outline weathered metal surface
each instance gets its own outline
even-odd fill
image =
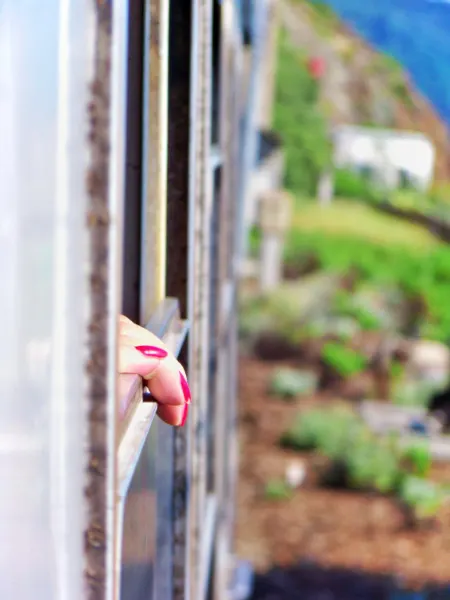
[[[110,431],[115,429],[115,424],[108,409],[108,399],[111,392],[108,388],[108,371],[109,291],[108,268],[110,257],[109,232],[110,215],[109,206],[110,113],[111,59],[111,38],[112,16],[110,6],[106,4],[96,4],[96,31],[95,64],[89,109],[90,127],[89,133],[90,147],[90,163],[87,178],[87,184],[89,199],[87,221],[89,236],[89,275],[90,279],[89,300],[90,309],[89,320],[88,351],[86,367],[88,429],[87,433],[88,455],[85,490],[86,506],[86,528],[84,533],[85,553],[85,574],[86,596],[87,600],[104,600],[113,593],[108,582],[108,575],[114,571],[114,565],[108,559],[108,543],[114,535],[107,509],[109,492],[114,489],[114,464],[110,454]]]
[[[212,62],[211,52],[212,46],[212,3],[208,0],[196,0],[194,4],[193,17],[193,26],[195,33],[192,45],[192,72],[191,120],[194,125],[191,149],[191,186],[190,190],[192,205],[191,220],[193,228],[190,241],[193,252],[193,259],[190,272],[191,283],[190,312],[192,323],[190,343],[189,375],[195,401],[191,413],[191,424],[193,432],[191,451],[190,529],[191,543],[189,558],[191,578],[189,589],[190,597],[201,600],[202,556],[203,536],[204,532],[203,523],[206,508],[207,466],[208,401],[209,357],[210,257],[212,196],[212,176],[210,168],[212,76],[211,68]]]

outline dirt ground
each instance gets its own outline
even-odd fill
[[[323,567],[336,567],[363,571],[367,573],[392,575],[402,582],[415,587],[430,583],[448,583],[450,578],[450,506],[445,506],[440,513],[437,525],[434,529],[413,530],[406,528],[402,511],[393,500],[379,496],[348,491],[338,491],[320,488],[315,477],[316,458],[309,454],[301,454],[278,447],[278,439],[298,411],[329,403],[331,397],[317,396],[301,400],[294,404],[285,403],[267,393],[268,380],[273,369],[287,363],[269,363],[242,357],[240,364],[240,388],[239,417],[240,439],[240,473],[238,491],[237,552],[240,557],[250,560],[258,571],[266,571],[275,565],[286,566],[309,560]],[[293,459],[303,461],[307,469],[307,478],[291,499],[278,501],[264,499],[264,486],[270,479],[283,479],[287,464]],[[433,467],[432,479],[450,482],[450,464]]]

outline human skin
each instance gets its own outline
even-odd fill
[[[119,372],[123,374],[136,374],[143,377],[152,395],[158,404],[157,414],[162,420],[171,425],[182,426],[186,423],[191,396],[184,369],[160,339],[147,330],[137,325],[124,316],[119,316],[119,353],[118,360]]]

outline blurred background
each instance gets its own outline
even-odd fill
[[[256,568],[253,600],[321,599],[450,598],[450,308],[450,147],[448,129],[450,114],[450,37],[450,3],[424,0],[328,0],[281,0],[274,2],[265,47],[258,169],[246,201],[246,260],[241,287],[239,416],[240,466],[238,493],[237,552]]]

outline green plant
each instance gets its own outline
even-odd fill
[[[450,183],[446,181],[441,181],[435,183],[432,188],[430,195],[430,199],[436,204],[443,204],[448,205],[450,201]]]
[[[349,448],[347,459],[349,481],[351,486],[360,489],[374,489],[381,493],[390,493],[395,490],[399,480],[401,471],[398,454],[394,445],[390,440],[378,440],[374,437],[368,435],[358,440]]]
[[[389,366],[389,370],[391,379],[395,382],[401,379],[404,374],[405,369],[404,365],[400,362],[393,360],[390,364]]]
[[[399,379],[395,383],[393,391],[392,400],[394,404],[399,406],[420,407],[427,408],[434,390],[434,387],[426,383],[415,381],[411,381]]]
[[[261,242],[261,236],[262,236],[260,227],[255,225],[250,228],[249,235],[249,252],[251,257],[257,257],[259,253]]]
[[[265,498],[269,500],[276,501],[287,500],[292,496],[292,492],[288,485],[284,481],[280,480],[272,480],[266,483],[264,492]]]
[[[404,477],[399,493],[400,498],[408,508],[412,510],[414,517],[418,520],[434,518],[442,506],[445,498],[445,493],[435,483],[413,475],[409,475]]]
[[[285,250],[285,263],[294,270],[296,264],[302,264],[306,257],[313,257],[319,266],[326,271],[344,274],[351,272],[357,273],[359,283],[369,284],[374,287],[383,287],[394,289],[405,298],[418,299],[423,306],[422,314],[418,315],[417,326],[422,337],[446,343],[450,342],[450,312],[448,308],[448,299],[450,295],[450,249],[446,246],[439,246],[428,248],[403,247],[393,243],[376,243],[356,234],[339,234],[327,231],[326,236],[319,228],[317,231],[293,230],[288,235]]]
[[[348,484],[356,489],[373,489],[383,493],[389,493],[395,490],[401,475],[400,462],[400,456],[393,440],[389,439],[379,440],[370,432],[364,422],[351,411],[342,408],[327,410],[315,410],[305,413],[297,418],[294,424],[284,435],[281,440],[282,445],[299,450],[316,450],[325,457],[332,461],[331,465],[340,465],[340,469],[345,471]]]
[[[361,418],[348,409],[337,407],[332,409],[315,409],[299,415],[292,426],[283,436],[281,440],[282,445],[301,451],[312,450],[329,459],[321,478],[323,483],[343,485],[362,490],[372,490],[384,494],[395,494],[412,513],[416,520],[434,517],[444,501],[450,495],[450,489],[440,487],[427,479],[431,465],[431,456],[427,444],[419,439],[405,447],[398,436],[377,437],[370,431]]]
[[[339,376],[346,378],[356,374],[364,370],[367,365],[367,359],[359,353],[341,344],[335,343],[326,343],[322,350],[322,359],[324,363],[333,369]]]
[[[335,171],[334,182],[334,192],[336,196],[351,199],[356,199],[370,201],[375,203],[383,200],[383,192],[369,177],[349,169],[340,168]]]
[[[292,399],[299,395],[303,395],[313,393],[317,386],[317,376],[312,371],[303,371],[291,369],[278,369],[274,374],[270,383],[270,392],[285,399]]]
[[[300,451],[319,449],[330,458],[338,458],[348,441],[349,433],[356,435],[361,423],[353,412],[341,407],[326,411],[318,409],[309,411],[297,416],[292,426],[281,436],[281,445]]]
[[[360,327],[356,319],[345,315],[331,315],[331,317],[325,318],[319,318],[312,321],[304,328],[304,339],[318,339],[330,335],[336,338],[342,342],[347,342],[360,331]]]
[[[410,443],[402,452],[402,456],[412,467],[414,474],[420,477],[426,477],[430,470],[432,462],[432,457],[428,442],[424,440],[418,440]]]
[[[334,307],[336,311],[342,315],[353,318],[358,324],[361,329],[367,331],[380,329],[381,325],[380,319],[372,312],[367,308],[356,301],[354,297],[344,291],[340,291],[335,298],[335,303]]]

